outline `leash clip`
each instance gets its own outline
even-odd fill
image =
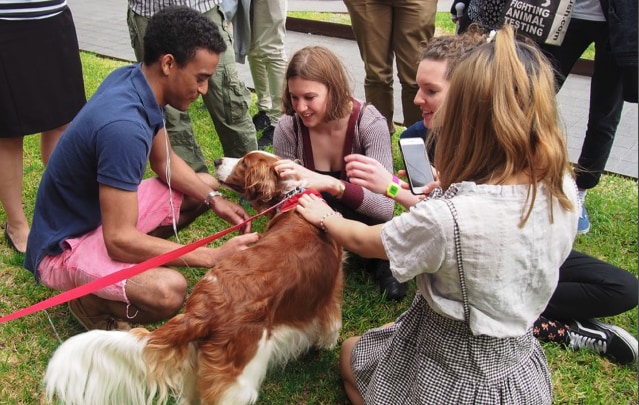
[[[284,199],[288,199],[298,194],[302,194],[305,190],[305,188],[300,186],[298,186],[288,191],[284,194]]]

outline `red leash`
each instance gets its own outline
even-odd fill
[[[48,308],[58,305],[94,292],[113,284],[123,280],[128,279],[149,269],[160,266],[164,264],[226,235],[242,227],[257,218],[275,209],[286,202],[290,198],[295,195],[291,195],[280,202],[238,224],[200,240],[147,260],[125,269],[116,272],[96,280],[61,293],[31,306],[22,309],[13,313],[0,318],[0,324],[23,317]],[[297,193],[302,192],[296,189]]]

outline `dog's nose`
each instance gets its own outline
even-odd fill
[[[214,159],[214,163],[215,167],[219,167],[223,162],[223,158],[216,158],[218,159]]]

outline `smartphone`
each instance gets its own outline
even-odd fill
[[[423,194],[423,190],[425,186],[435,181],[428,156],[426,150],[425,144],[423,139],[418,136],[413,138],[399,138],[399,144],[400,148],[410,186],[411,192],[416,195]]]

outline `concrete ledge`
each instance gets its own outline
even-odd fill
[[[287,30],[325,36],[351,40],[355,40],[353,31],[350,25],[328,22],[304,19],[289,17],[286,18],[286,26]]]
[[[292,31],[299,32],[351,40],[355,40],[354,34],[350,25],[328,22],[288,17],[286,21],[286,29]],[[593,72],[594,64],[592,60],[582,59],[578,59],[570,73],[574,74],[591,77]]]

